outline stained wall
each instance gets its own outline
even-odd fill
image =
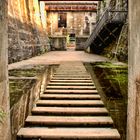
[[[8,56],[7,55],[8,42],[7,29],[7,14],[8,2],[7,0],[3,0],[1,1],[0,2],[0,140],[10,140],[10,120],[9,105],[9,101],[8,84],[8,75],[7,60]]]
[[[47,36],[46,25],[46,17],[45,6],[44,2],[40,2],[37,0],[9,0],[8,3],[8,51],[9,63],[11,63],[19,61],[33,57],[41,54],[47,51],[49,51],[49,40]]]
[[[127,131],[128,133],[127,140],[139,140],[140,138],[140,25],[139,27],[140,21],[140,9],[139,4],[140,6],[140,1],[138,0],[132,0],[134,1],[129,0],[129,86],[128,90],[129,94],[128,99],[128,122]]]

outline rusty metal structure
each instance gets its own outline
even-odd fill
[[[90,47],[90,51],[91,53],[95,53],[100,54],[103,50],[106,47],[115,39],[117,39],[122,27],[124,24],[126,20],[127,16],[127,10],[121,9],[118,10],[111,7],[108,7],[104,12],[96,24],[96,25],[92,33],[84,45],[86,49]]]

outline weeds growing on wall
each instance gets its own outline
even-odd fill
[[[6,114],[2,109],[1,107],[0,109],[0,124],[3,123],[4,119],[4,118]]]

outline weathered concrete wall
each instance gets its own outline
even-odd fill
[[[45,52],[49,50],[49,46],[48,41],[46,29],[46,13],[44,12],[44,8],[45,4],[41,2],[41,3],[38,2],[38,0],[11,0],[9,1],[8,2],[8,34],[9,44],[8,51],[9,59],[9,63],[11,63],[23,60],[40,54]],[[41,13],[39,12],[42,11]]]
[[[24,125],[26,117],[31,114],[32,107],[33,107],[35,103],[38,99],[40,95],[41,94],[45,91],[47,82],[50,81],[51,72],[51,68],[49,67],[46,68],[44,67],[40,69],[34,68],[34,67],[32,68],[22,69],[18,69],[10,70],[9,75],[10,73],[10,95],[11,107],[10,111],[11,115],[10,114],[11,124],[11,140],[16,140],[16,136],[19,129]],[[38,78],[36,80],[35,76],[36,77]],[[34,75],[35,77],[31,77]],[[24,76],[28,75],[27,76],[27,77]],[[20,79],[21,77],[21,81]]]
[[[134,1],[129,0],[129,32],[130,36],[129,47],[129,87],[128,108],[128,131],[127,140],[139,140],[140,138],[140,25],[139,27],[140,21],[140,9],[139,4],[140,6],[140,1],[138,0],[132,0]]]
[[[56,36],[54,36],[50,38],[51,50],[66,50],[67,44],[67,40],[66,36],[60,36],[62,37]]]
[[[79,37],[76,37],[76,50],[84,50],[84,46],[85,48],[84,44],[88,38],[86,35],[85,37],[83,36]]]
[[[102,62],[99,62],[91,64],[86,63],[86,67],[89,72],[90,72],[91,76],[93,79],[98,91],[101,96],[102,99],[112,118],[113,119],[115,128],[117,128],[121,136],[121,140],[126,140],[126,131],[127,107],[127,98],[128,94],[127,92],[128,84],[127,86],[128,81],[127,76],[127,65],[121,65],[114,63]]]
[[[70,34],[76,34],[74,35],[78,38],[81,38],[82,42],[85,42],[85,40],[84,38],[89,36],[92,32],[93,28],[94,30],[96,19],[96,12],[66,12],[62,14],[65,14],[66,23],[66,27],[61,27],[57,26],[59,25],[60,12],[48,12],[47,15],[47,28],[48,34],[50,37],[52,48],[52,50],[64,50],[68,47],[75,47],[75,43],[76,44],[78,45],[76,49],[83,49],[77,42],[73,41],[70,40]]]
[[[94,12],[67,12],[66,14],[67,26],[66,28],[60,27],[58,27],[58,19],[59,13],[57,12],[51,12],[47,13],[47,23],[48,31],[49,35],[53,36],[58,35],[69,35],[70,33],[74,33],[77,35],[75,36],[90,35],[94,27],[94,25],[96,21],[96,13]]]
[[[8,82],[7,77],[8,79],[7,62],[8,57],[7,54],[8,41],[7,30],[7,16],[8,0],[4,0],[0,1],[0,140],[10,140],[10,125],[9,108],[9,99],[8,86]]]

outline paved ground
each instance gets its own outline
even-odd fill
[[[74,61],[91,62],[104,61],[108,61],[110,60],[106,58],[98,55],[85,53],[84,51],[75,51],[71,49],[70,49],[66,51],[52,51],[44,54],[40,56],[34,57],[27,60],[25,60],[15,63],[9,65],[9,69],[19,68],[22,67],[32,65],[42,65],[46,64],[44,65],[55,64],[60,64],[60,62],[70,61]]]

